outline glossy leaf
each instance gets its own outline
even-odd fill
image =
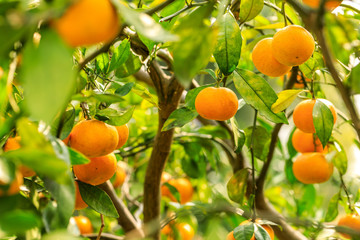
[[[271,106],[271,110],[275,113],[278,113],[284,110],[292,104],[293,102],[302,91],[303,93],[303,90],[299,90],[289,89],[290,90],[285,90],[281,91],[278,95],[278,98],[275,103]]]
[[[260,13],[263,8],[264,2],[261,0],[242,0],[240,4],[240,9],[239,18],[241,23],[243,23],[250,20],[254,18]]]
[[[51,132],[54,136],[59,136],[60,139],[65,139],[70,133],[74,125],[75,119],[75,109],[73,108],[69,108],[71,109],[66,110],[62,115],[57,117],[52,125]]]
[[[239,129],[237,122],[235,118],[231,118],[230,121],[232,128],[234,136],[234,140],[235,146],[234,150],[236,153],[240,153],[242,150],[243,145],[244,145],[246,140],[246,136],[243,130]]]
[[[60,111],[64,109],[70,99],[70,96],[74,90],[75,82],[72,59],[72,53],[56,33],[49,31],[43,31],[40,45],[37,47],[30,42],[26,45],[23,55],[23,64],[21,70],[21,80],[23,84],[25,96],[25,104],[30,113],[33,118],[50,123]]]
[[[254,232],[255,238],[257,240],[271,240],[270,236],[269,235],[265,229],[260,225],[258,224],[254,224],[255,228]]]
[[[198,113],[194,110],[190,109],[186,107],[182,107],[182,108],[177,109],[171,113],[169,117],[164,124],[162,128],[162,131],[167,131],[175,127],[181,127],[195,119],[198,115]]]
[[[324,221],[326,222],[330,222],[334,220],[337,217],[338,213],[338,209],[339,201],[341,198],[340,193],[336,193],[330,200],[328,205],[328,209],[327,209]]]
[[[110,104],[120,102],[125,100],[120,96],[116,94],[104,93],[98,93],[91,91],[86,91],[81,94],[77,94],[72,97],[72,100],[83,101],[97,101],[104,102]]]
[[[288,123],[286,116],[283,112],[279,113],[275,113],[271,110],[271,106],[275,103],[278,98],[276,94],[269,84],[262,78],[254,73],[248,70],[236,69],[233,75],[233,80],[236,88],[243,98],[245,102],[255,108],[258,112],[269,120],[275,123]]]
[[[129,76],[139,71],[142,65],[142,63],[139,56],[136,55],[132,53],[130,53],[130,54],[124,63],[117,68],[115,72],[116,77],[120,78],[124,78]]]
[[[230,179],[227,184],[227,189],[229,198],[233,201],[240,204],[241,205],[243,204],[246,196],[247,181],[249,174],[248,169],[242,169],[238,171],[230,178]]]
[[[234,232],[233,232],[235,240],[247,240],[251,239],[254,234],[254,223],[250,222],[249,223],[241,225],[240,225],[234,229]]]
[[[135,109],[135,106],[130,108],[124,112],[121,112],[115,109],[108,108],[101,110],[98,111],[95,117],[102,120],[108,124],[115,126],[120,126],[125,124],[130,121],[131,118]]]
[[[234,71],[238,64],[240,58],[242,42],[242,38],[240,28],[231,12],[226,12],[223,16],[219,18],[218,22],[219,30],[217,39],[217,43],[213,54],[220,69],[224,75],[229,75]]]
[[[246,142],[245,142],[248,148],[250,148],[252,143],[253,146],[254,156],[259,159],[264,161],[266,159],[269,149],[270,142],[271,136],[269,132],[263,127],[257,125],[255,131],[253,131],[253,127],[246,128],[245,131],[246,138]]]
[[[89,208],[90,207],[97,212],[106,216],[111,217],[118,218],[119,216],[110,198],[104,191],[97,187],[78,181],[79,188],[82,199],[88,204]]]
[[[124,96],[128,94],[131,91],[135,84],[134,82],[129,82],[116,89],[115,93],[120,96]]]
[[[292,169],[293,165],[293,163],[290,158],[289,160],[286,160],[285,165],[285,173],[286,179],[290,182],[288,183],[293,184],[297,182],[298,181],[295,176]]]
[[[316,134],[321,142],[323,147],[325,147],[331,136],[334,123],[334,119],[331,110],[324,103],[317,99],[313,109],[313,120],[316,132]]]
[[[77,165],[89,163],[90,161],[86,156],[79,152],[69,147],[68,149],[70,157],[71,165]]]
[[[207,162],[205,158],[202,150],[202,146],[199,143],[195,142],[185,142],[187,143],[183,143],[184,149],[187,155],[181,159],[181,164],[182,168],[187,175],[192,178],[200,178],[206,174],[206,166]]]
[[[168,183],[169,182],[166,182],[162,185],[165,186],[166,186],[170,192],[173,197],[174,195],[174,199],[175,198],[177,202],[180,202],[180,194],[176,188]]]
[[[132,89],[131,91],[133,92],[142,98],[150,103],[156,107],[158,107],[158,101],[157,96],[151,94],[148,89],[139,84],[135,84]]]
[[[343,175],[347,172],[348,162],[348,161],[345,150],[344,149],[337,141],[335,145],[339,146],[339,150],[337,149],[335,150],[336,152],[332,160],[332,162],[337,169],[341,175]],[[329,151],[330,153],[333,149],[331,146],[329,149]]]
[[[130,44],[129,39],[125,39],[120,43],[118,47],[116,47],[111,58],[111,59],[108,71],[110,72],[121,66],[123,64],[124,64],[130,55]]]
[[[107,53],[103,53],[99,55],[98,55],[95,60],[95,64],[97,72],[101,72],[105,74],[108,72],[109,64],[110,63],[108,54]]]

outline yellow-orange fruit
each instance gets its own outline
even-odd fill
[[[187,202],[191,201],[193,195],[193,191],[194,191],[191,183],[188,179],[184,178],[180,178],[176,179],[171,179],[167,182],[171,185],[176,188],[179,193],[180,197],[180,203],[183,204],[187,203]],[[176,198],[173,196],[167,186],[163,185],[161,189],[162,191],[162,196],[170,197],[171,201],[177,202]]]
[[[313,99],[309,99],[301,102],[296,106],[293,112],[293,119],[295,126],[304,132],[309,133],[315,133],[315,127],[313,121],[313,109],[316,102],[317,101]],[[335,124],[337,116],[335,109],[332,103],[324,99],[316,99],[320,101],[321,101],[328,106],[331,111],[333,116],[334,122]]]
[[[62,140],[65,145],[68,146],[69,145],[70,137],[71,134],[69,134],[66,138]]]
[[[59,34],[64,40],[68,44],[73,47],[82,46],[87,46],[103,42],[108,42],[114,39],[118,33],[120,24],[116,11],[109,0],[78,0],[66,10],[66,12],[58,19],[53,22],[53,25]]]
[[[98,120],[86,120],[82,121],[75,125],[70,134],[69,145],[76,150],[82,153],[88,157],[96,157],[103,156],[112,152],[115,150],[118,144],[118,133],[115,127]]]
[[[340,219],[337,225],[339,226],[348,227],[356,231],[360,231],[360,216],[356,214],[349,214],[341,218]],[[351,239],[351,236],[347,234],[341,233],[343,234],[341,234],[344,238]]]
[[[99,157],[91,158],[89,163],[85,164],[78,165],[74,165],[73,168],[75,174],[80,181],[93,185],[98,185],[103,183],[110,179],[116,172],[117,162],[115,155],[112,153],[107,155]]]
[[[274,232],[271,226],[269,225],[264,225],[266,224],[260,226],[263,227],[269,235],[271,240],[274,240],[275,234],[274,236]],[[235,240],[235,238],[233,234],[233,232],[234,231],[230,232],[227,236],[226,240]],[[244,225],[248,223],[249,222],[251,221],[247,220],[243,222],[239,225]],[[255,233],[250,240],[256,240],[255,235]],[[255,221],[258,222],[258,220]]]
[[[32,177],[36,175],[35,171],[28,167],[23,165],[20,165],[19,168],[19,170],[23,177]]]
[[[329,11],[331,11],[338,7],[341,3],[343,1],[336,0],[334,1],[330,0],[325,2],[325,8]],[[320,0],[303,0],[303,3],[308,6],[314,8],[318,8],[320,4]]]
[[[93,228],[91,222],[88,217],[82,216],[75,216],[74,219],[79,230],[82,235],[84,234],[88,234],[93,233]]]
[[[278,31],[273,37],[272,45],[272,49],[273,55],[277,61],[285,65],[290,66],[296,66],[300,65],[305,62],[310,58],[313,53],[315,49],[315,43],[314,39],[310,33],[304,28],[300,26],[294,25],[290,25]]]
[[[114,189],[115,188],[119,188],[118,187],[122,186],[126,178],[126,172],[122,167],[118,166],[117,167],[117,168],[115,175],[116,173],[115,178],[115,179],[112,184],[113,184]]]
[[[195,234],[194,230],[190,224],[186,223],[178,223],[174,225],[178,232],[181,240],[192,240]],[[175,239],[175,234],[171,228],[171,227],[168,223],[161,231],[161,233],[168,236],[167,239],[167,240],[171,240]]]
[[[325,157],[324,154],[315,152],[313,153],[304,153],[297,157],[294,162],[292,167],[294,175],[297,180],[305,184],[309,184],[320,183],[326,182],[332,176],[333,170],[333,164],[328,162]]]
[[[255,46],[252,52],[252,60],[256,68],[262,73],[268,76],[273,77],[277,77],[281,76],[290,71],[291,67],[284,65],[280,63],[274,58],[271,47],[272,45],[272,38],[265,38],[258,42]]]
[[[80,210],[85,208],[89,206],[83,201],[83,200],[80,193],[79,188],[77,181],[75,181],[75,210]]]
[[[119,139],[118,144],[116,148],[117,149],[121,147],[125,144],[128,139],[129,135],[129,130],[126,124],[121,126],[116,126],[117,131],[118,133]]]
[[[200,91],[195,100],[195,107],[200,116],[206,119],[224,121],[229,119],[235,115],[237,111],[238,107],[238,100],[236,94],[231,90],[227,88],[221,87],[218,88],[214,87],[209,87]]]
[[[20,192],[20,187],[23,183],[23,177],[19,171],[18,170],[15,174],[15,177],[12,182],[11,182],[9,187],[7,191],[4,194],[4,191],[0,189],[0,197],[6,195],[11,196],[9,195],[14,195]],[[0,185],[5,185],[4,183],[0,181]]]
[[[295,150],[302,153],[309,152],[324,152],[324,149],[318,137],[315,137],[315,146],[314,143],[314,134],[310,133],[306,133],[300,130],[301,129],[296,129],[293,134],[292,137],[292,143]]]

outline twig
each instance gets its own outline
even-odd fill
[[[112,234],[106,233],[102,233],[101,238],[103,240],[123,240],[126,238],[118,236]],[[85,234],[81,236],[91,239],[95,239],[93,240],[97,239],[98,235],[95,233],[91,233],[93,234]]]
[[[11,63],[9,67],[9,71],[6,85],[7,89],[11,88],[17,66],[18,60],[18,56],[16,56]],[[16,101],[13,96],[12,91],[7,91],[8,95],[8,101],[15,113],[19,113],[20,111],[20,109],[16,102]]]
[[[102,232],[105,226],[104,222],[104,218],[103,214],[100,214],[101,222],[101,224],[99,232],[97,237],[96,240],[100,240]]]
[[[284,25],[287,26],[288,25],[287,22],[287,18],[285,8],[286,2],[287,1],[283,0],[282,5],[282,11],[284,18]]]
[[[284,11],[275,5],[269,2],[265,1],[264,0],[264,5],[269,7],[282,14],[287,17],[285,18],[292,24],[293,24],[292,19],[291,21],[290,17],[285,14],[285,11],[283,12]],[[286,20],[285,21],[286,23]]]
[[[340,6],[343,7],[347,8],[359,14],[360,14],[360,13],[359,9],[356,8],[350,5],[343,3],[342,2]]]
[[[163,9],[175,1],[176,0],[167,0],[158,5],[153,8],[149,9],[143,12],[149,15],[152,15],[157,12]]]
[[[86,120],[90,120],[91,118],[91,116],[89,110],[88,104],[86,102],[82,102],[81,101],[80,106],[83,112],[83,114]]]
[[[251,155],[252,173],[252,193],[254,197],[253,199],[252,206],[252,222],[255,222],[256,218],[256,190],[255,171],[255,159],[253,145],[254,138],[254,134],[256,129],[257,117],[258,112],[256,109],[255,111],[253,123],[253,127],[252,129],[251,140],[250,151]]]
[[[177,16],[183,12],[184,12],[194,7],[201,6],[208,4],[207,0],[206,2],[192,3],[189,4],[182,9],[170,15],[159,20],[159,22],[161,22],[168,21]]]
[[[343,177],[341,173],[339,173],[341,182],[341,186],[345,193],[347,197],[348,205],[348,207],[352,214],[353,212],[354,214],[355,210],[352,204],[349,191],[348,190],[343,179]]]

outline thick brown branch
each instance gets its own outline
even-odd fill
[[[121,225],[125,232],[133,237],[143,238],[144,236],[144,232],[139,228],[138,224],[130,212],[124,204],[118,197],[110,181],[108,181],[98,186],[107,193],[112,201],[119,215],[118,221],[119,225]]]

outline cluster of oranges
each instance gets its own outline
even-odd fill
[[[165,172],[163,172],[161,179],[161,184],[162,184],[161,188],[161,192],[162,196],[170,198],[170,200],[174,202],[178,202],[176,198],[165,184],[166,183],[167,183],[175,188],[178,192],[180,196],[180,203],[183,204],[187,203],[187,202],[191,201],[193,194],[194,190],[191,183],[188,179],[184,178],[172,178],[172,177],[169,173]]]
[[[333,165],[327,161],[324,154],[327,152],[327,147],[324,148],[315,133],[315,129],[313,121],[313,109],[316,101],[321,101],[327,105],[333,114],[334,124],[336,120],[336,112],[334,106],[328,101],[324,99],[309,99],[301,102],[295,107],[293,114],[293,119],[297,128],[293,134],[292,139],[292,144],[297,151],[301,153],[295,160],[293,164],[293,171],[296,178],[301,182],[307,184],[321,183],[327,181],[331,176],[333,172]]]
[[[302,64],[308,60],[314,52],[315,46],[315,41],[311,34],[303,27],[295,25],[290,25],[280,30],[271,38],[265,38],[258,42],[255,46],[252,53],[252,60],[256,68],[263,74],[273,77],[279,77],[289,72],[292,66],[297,66]]]
[[[117,165],[117,160],[113,151],[123,146],[127,141],[129,133],[128,127],[125,125],[115,127],[95,119],[93,120],[84,120],[75,125],[69,135],[64,141],[67,145],[83,154],[90,159],[90,162],[86,164],[76,165],[73,166],[73,170],[78,180],[93,185],[98,185],[103,183],[110,179],[114,175],[118,168]],[[76,204],[75,209],[81,209],[87,206],[83,201],[78,191],[78,186],[76,186]],[[120,185],[125,179],[124,173],[119,172],[120,179],[118,179]]]
[[[173,240],[178,238],[176,238],[176,234],[173,230],[173,228],[176,228],[176,232],[177,231],[180,238],[178,239],[185,240],[192,240],[195,234],[193,227],[190,224],[186,223],[172,223],[172,222],[168,224],[161,230],[161,233],[167,236],[167,240]]]

